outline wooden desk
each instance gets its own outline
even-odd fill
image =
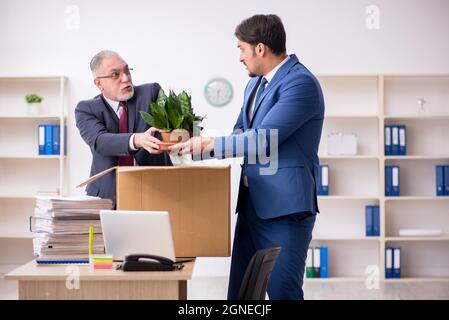
[[[83,299],[90,300],[102,299],[111,300],[124,300],[128,299],[149,300],[187,300],[187,280],[191,279],[195,261],[186,263],[183,269],[179,271],[157,272],[124,272],[120,270],[115,270],[116,262],[113,270],[91,270],[88,265],[36,265],[34,260],[4,275],[4,280],[19,280],[19,300],[68,300],[72,299],[79,300]]]

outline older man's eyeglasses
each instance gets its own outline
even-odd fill
[[[126,67],[122,70],[114,70],[109,74],[111,75],[103,76],[98,76],[95,78],[110,78],[114,80],[121,78],[122,74],[129,76],[131,71],[133,71],[133,68],[130,68]]]

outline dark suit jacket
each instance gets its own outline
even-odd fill
[[[75,114],[76,124],[84,141],[89,145],[92,153],[92,161],[90,177],[106,169],[118,165],[118,157],[122,155],[132,155],[136,161],[138,165],[147,166],[163,166],[172,165],[169,157],[167,153],[163,153],[159,155],[152,155],[142,148],[135,152],[129,150],[129,140],[132,134],[146,131],[149,127],[141,118],[139,111],[144,111],[149,112],[149,106],[151,102],[156,101],[160,86],[156,83],[134,86],[134,95],[131,99],[127,101],[128,109],[128,121],[129,133],[119,133],[119,120],[116,113],[106,101],[102,95],[98,95],[92,99],[79,102],[75,110]],[[88,195],[112,199],[115,207],[116,197],[116,189],[115,172],[112,172],[86,185],[86,191]]]

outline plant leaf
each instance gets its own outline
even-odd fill
[[[184,90],[178,97],[180,104],[182,114],[185,116],[190,113],[192,109],[191,107],[191,103],[190,98],[186,92]]]
[[[170,128],[164,107],[160,106],[156,103],[151,103],[150,106],[154,121],[154,127],[161,129],[170,130]]]
[[[162,88],[159,90],[158,97],[156,102],[160,107],[164,108],[166,103],[167,97],[163,89]]]
[[[180,112],[179,101],[175,95],[170,95],[167,100],[166,110],[167,112],[168,118],[170,122],[173,129],[179,129],[184,117]]]
[[[144,111],[140,111],[140,114],[145,123],[146,123],[151,127],[155,127],[154,120],[153,116],[148,113]]]

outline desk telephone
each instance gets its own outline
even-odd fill
[[[124,271],[167,271],[180,270],[185,266],[181,263],[186,261],[181,261],[175,262],[168,258],[155,255],[143,254],[132,254],[125,257],[123,264],[118,267]]]

